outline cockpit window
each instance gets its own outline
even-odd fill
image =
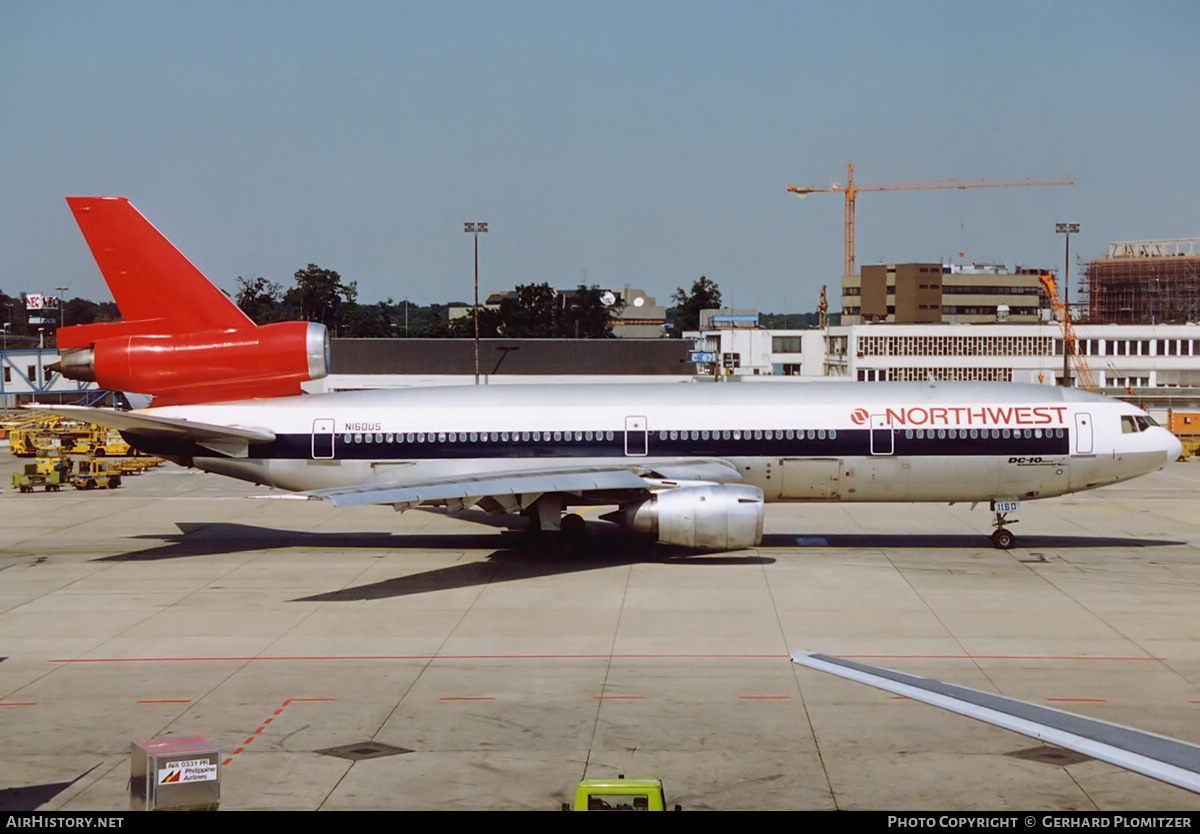
[[[1121,420],[1121,425],[1122,433],[1139,433],[1153,426],[1159,425],[1152,418],[1147,415],[1122,415]]]

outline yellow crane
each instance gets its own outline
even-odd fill
[[[1067,180],[1040,181],[1030,180],[966,180],[944,179],[882,183],[869,183],[856,185],[853,178],[854,168],[853,163],[848,163],[846,186],[835,182],[828,188],[800,187],[788,185],[787,191],[804,197],[816,193],[843,193],[845,202],[844,276],[855,275],[855,204],[858,191],[889,191],[943,189],[963,190],[973,188],[1073,185],[1073,181]]]
[[[1067,357],[1069,355],[1075,367],[1080,386],[1089,391],[1100,392],[1084,356],[1078,352],[1078,340],[1070,321],[1066,305],[1059,294],[1052,276],[1044,273],[1038,276],[1050,302],[1052,312],[1058,320],[1063,333],[1064,355],[1064,366],[1063,385],[1068,384]]]

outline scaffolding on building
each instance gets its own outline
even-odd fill
[[[1099,323],[1179,323],[1200,321],[1200,242],[1200,238],[1166,240],[1113,242],[1107,257],[1090,261],[1085,269],[1081,288],[1088,299],[1089,320]]]

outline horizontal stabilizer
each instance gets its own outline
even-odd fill
[[[262,428],[247,428],[209,424],[180,419],[98,408],[64,405],[42,405],[34,403],[23,407],[32,410],[55,414],[71,419],[92,423],[123,432],[153,438],[190,441],[231,457],[245,457],[249,446],[273,442],[276,437],[275,432]]]

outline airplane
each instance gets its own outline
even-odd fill
[[[388,504],[400,511],[419,506],[526,516],[531,529],[580,536],[586,525],[573,506],[612,506],[602,518],[666,543],[704,550],[736,550],[761,544],[766,502],[987,502],[994,514],[992,543],[1003,550],[1015,546],[1010,517],[1021,503],[1119,482],[1158,469],[1180,455],[1180,442],[1137,407],[1085,391],[1030,384],[821,382],[798,384],[718,384],[714,383],[457,386],[303,394],[300,384],[328,374],[329,337],[321,323],[293,322],[256,326],[130,204],[121,197],[68,197],[67,201],[123,316],[121,321],[64,327],[57,334],[64,377],[96,381],[103,388],[151,395],[151,407],[127,411],[70,406],[36,407],[118,429],[133,447],[184,465],[344,505]]]

